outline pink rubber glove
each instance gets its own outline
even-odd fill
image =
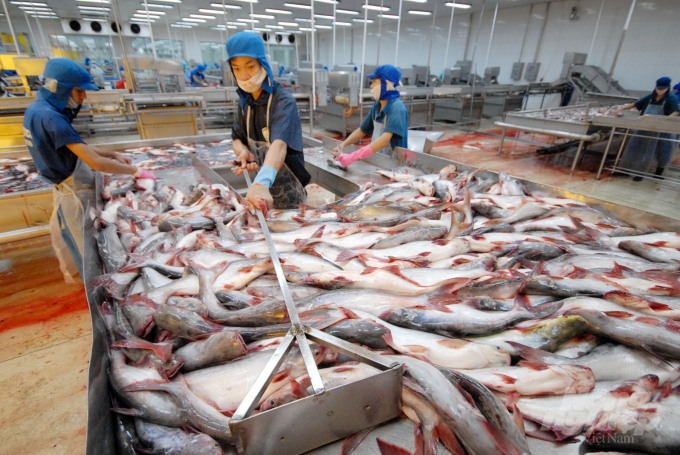
[[[157,180],[157,178],[154,174],[149,171],[145,169],[139,169],[139,171],[135,174],[132,176],[136,179],[150,179]]]
[[[348,154],[343,154],[335,159],[340,162],[343,167],[347,167],[354,162],[371,156],[373,152],[369,144],[360,149],[352,153]]]

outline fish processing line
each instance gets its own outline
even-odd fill
[[[86,445],[86,455],[114,455],[116,451],[107,370],[109,361],[106,352],[107,335],[103,320],[98,308],[104,298],[103,288],[94,288],[90,281],[100,273],[101,267],[92,224],[86,220],[84,228],[86,242],[84,255],[86,275],[85,283],[91,315],[93,339],[88,376],[88,403]],[[433,156],[398,148],[392,157],[377,154],[354,164],[350,170],[342,171],[328,166],[327,161],[331,156],[328,151],[340,142],[330,138],[323,138],[323,142],[305,136],[305,149],[306,167],[316,183],[339,196],[355,191],[366,182],[385,184],[388,180],[374,172],[379,169],[392,169],[400,165],[408,165],[418,168],[427,173],[435,172],[450,164],[456,164],[459,171],[475,171],[476,167]],[[667,217],[581,195],[547,185],[525,180],[520,180],[532,193],[573,198],[580,200],[605,213],[619,218],[640,229],[655,228],[668,231],[680,231],[680,221]],[[185,185],[201,180],[216,183],[228,183],[238,190],[245,190],[245,180],[231,172],[231,166],[218,166],[211,169],[192,155],[190,167],[157,172],[170,184]],[[378,427],[368,436],[367,441],[374,441],[377,437],[407,447],[412,447],[414,439],[412,424],[404,419],[396,419]],[[532,452],[548,455],[575,455],[579,453],[579,444],[567,444],[559,445],[529,437]],[[195,136],[102,145],[105,150],[119,150],[131,147],[160,147],[176,142],[192,142]],[[342,440],[309,452],[315,455],[329,455],[338,453]],[[96,204],[99,195],[92,189],[84,202],[85,206]],[[201,138],[217,141],[231,138],[229,133]],[[373,453],[366,442],[354,452],[360,454]],[[497,178],[497,173],[489,171],[481,171],[484,178]],[[450,453],[441,448],[439,453]]]

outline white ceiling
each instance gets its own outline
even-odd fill
[[[95,0],[108,3],[95,3],[91,1],[61,0],[34,0],[46,4],[61,18],[99,17],[113,23],[113,10],[108,16],[87,14],[81,7],[97,7],[112,8],[111,2],[118,6],[119,22],[129,22],[138,10],[144,10],[144,0]],[[289,22],[298,22],[301,27],[310,27],[309,22],[296,21],[295,18],[310,19],[310,10],[285,6],[284,2],[310,5],[310,0],[254,0],[258,3],[252,3],[254,13],[273,15],[275,19],[256,18],[260,21],[256,26],[278,25],[278,21]],[[166,27],[166,19],[173,24],[193,14],[210,14],[198,11],[202,9],[222,10],[209,4],[213,3],[222,4],[222,0],[184,0],[180,3],[170,3],[159,0],[146,0],[150,4],[163,5],[167,8],[149,6],[149,11],[160,11],[165,13],[151,25]],[[402,21],[422,20],[429,16],[408,14],[410,10],[434,12],[436,2],[437,16],[450,14],[450,7],[444,5],[448,0],[402,0]],[[365,2],[361,0],[340,0],[335,8],[347,10],[360,11],[359,15],[337,14],[337,22],[351,22],[355,26],[363,26],[352,19],[363,19],[364,13],[362,6]],[[227,20],[235,22],[239,19],[250,19],[250,3],[246,0],[223,0],[228,5],[240,6],[242,9],[227,9]],[[456,14],[480,11],[484,2],[486,11],[496,7],[496,0],[456,0],[473,6],[469,9],[456,9]],[[382,1],[383,6],[389,8],[384,14],[399,15],[399,0],[368,0],[370,5],[379,6]],[[538,3],[546,3],[546,0],[498,0],[499,8],[509,8]],[[18,5],[6,0],[12,21],[25,22],[24,13]],[[315,14],[333,15],[333,4],[315,1]],[[215,14],[216,19],[208,19],[203,23],[198,23],[197,28],[207,28],[224,24],[224,15]],[[290,11],[294,14],[282,14],[265,12],[266,7]],[[316,18],[316,24],[330,26],[333,20],[322,18]],[[378,20],[379,11],[368,10],[368,19]],[[279,29],[271,30],[275,32],[295,30],[300,27],[285,26],[285,30]],[[249,23],[245,25],[237,29],[251,28]],[[386,21],[397,21],[394,19],[382,18]]]

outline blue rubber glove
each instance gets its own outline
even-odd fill
[[[273,167],[268,165],[264,165],[258,173],[253,183],[256,184],[260,184],[266,186],[267,188],[271,188],[277,175],[277,171]]]

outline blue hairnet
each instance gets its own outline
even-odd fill
[[[669,88],[671,85],[671,79],[668,77],[662,77],[656,81],[656,87],[659,88]]]
[[[370,79],[380,79],[385,81],[389,81],[393,83],[395,88],[399,85],[401,76],[401,71],[395,67],[391,65],[382,65],[377,68],[373,74],[366,75]]]
[[[235,34],[230,37],[226,44],[230,68],[232,58],[242,56],[256,58],[266,72],[268,77],[265,80],[262,87],[267,92],[272,93],[272,85],[273,76],[271,68],[266,58],[265,48],[263,39],[256,33],[242,31]]]
[[[198,64],[196,68],[198,71],[203,72],[206,70],[207,66],[204,64]]]
[[[38,99],[43,99],[47,101],[60,111],[64,110],[74,87],[86,90],[98,90],[98,88],[90,83],[90,74],[77,63],[65,58],[56,58],[48,61],[45,67],[43,84],[38,91]]]
[[[183,68],[188,68],[188,65],[186,61],[182,61]]]
[[[676,84],[673,88],[673,90],[675,90],[680,91],[680,83]]]

